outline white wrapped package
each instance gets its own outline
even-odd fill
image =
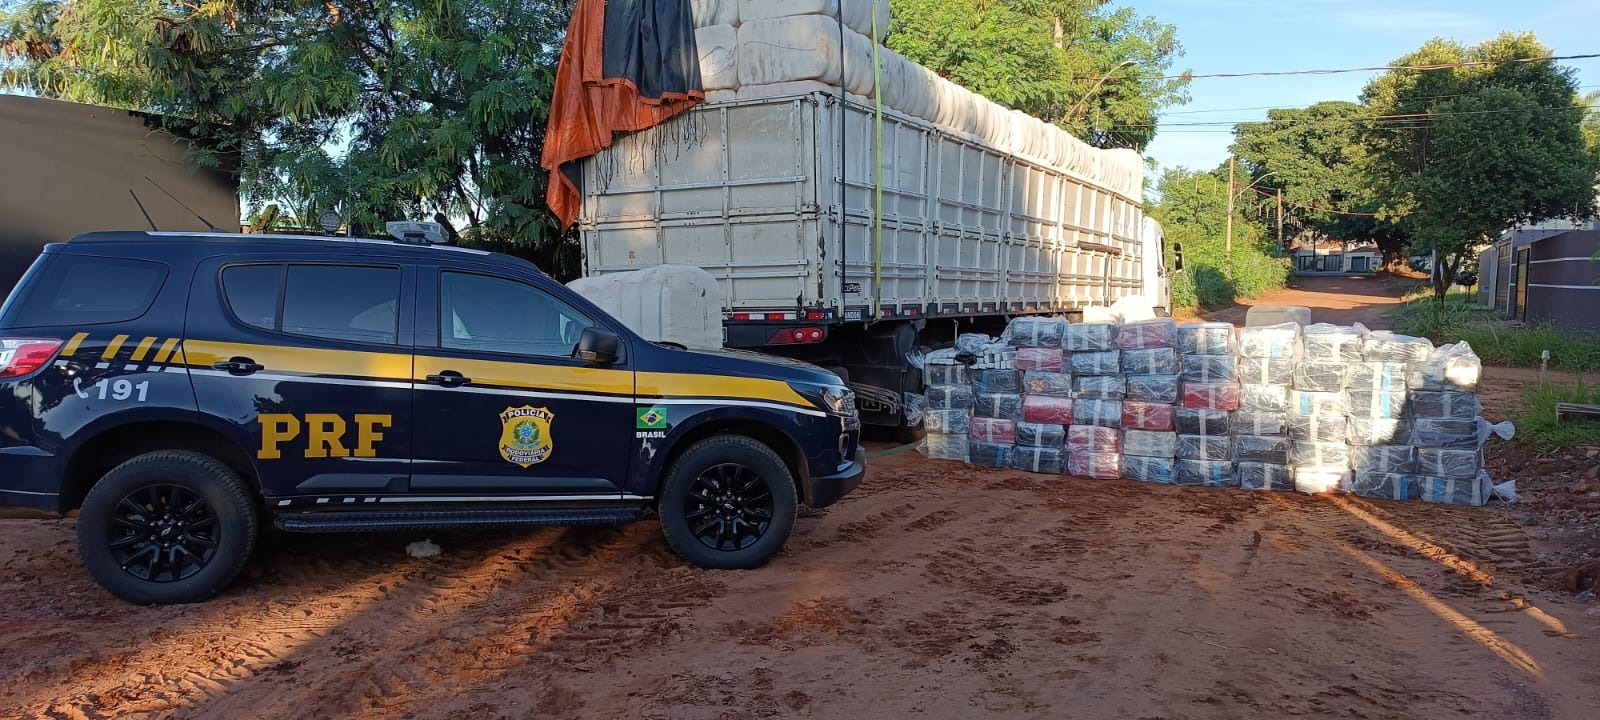
[[[1408,419],[1373,419],[1351,416],[1348,421],[1347,430],[1345,439],[1349,444],[1359,446],[1407,445],[1411,442],[1412,422]]]
[[[696,28],[721,25],[734,26],[739,24],[740,0],[690,0],[691,10]]]
[[[1177,450],[1177,436],[1175,432],[1168,432],[1133,430],[1125,430],[1123,434],[1122,442],[1123,454],[1129,456],[1167,458],[1175,458]]]
[[[754,20],[744,17],[741,7],[741,24],[738,29],[738,77],[741,84],[741,96],[751,86],[780,84],[801,81],[818,81],[842,87],[849,92],[865,96],[873,89],[872,40],[848,27],[844,32],[845,46],[841,56],[840,29],[833,19],[819,15],[801,15]],[[773,8],[789,7],[788,3],[770,2]]]
[[[1408,377],[1408,367],[1405,363],[1387,362],[1346,363],[1346,386],[1347,390],[1372,392],[1391,391],[1406,392]]]
[[[737,21],[742,23],[771,18],[800,15],[824,16],[832,22],[837,23],[841,21],[852,30],[863,35],[870,35],[876,30],[877,34],[874,39],[881,41],[887,32],[891,17],[890,0],[738,0]]]
[[[971,411],[967,409],[959,410],[935,410],[926,411],[923,418],[926,431],[931,434],[955,434],[966,435],[972,430]]]
[[[1310,494],[1339,492],[1351,483],[1351,473],[1347,468],[1335,466],[1295,466],[1293,470],[1295,489],[1300,492]]]
[[[1290,414],[1307,415],[1321,415],[1342,416],[1348,412],[1348,400],[1345,394],[1336,392],[1308,392],[1295,390],[1291,391],[1289,409]]]
[[[1292,358],[1300,356],[1300,326],[1296,323],[1284,323],[1276,325],[1248,327],[1241,328],[1239,334],[1239,355],[1246,357],[1270,358]]]
[[[1481,361],[1466,341],[1454,344],[1439,346],[1409,379],[1412,390],[1437,391],[1447,391],[1451,390],[1474,391],[1478,386],[1482,371]]]
[[[581,278],[569,283],[569,287],[595,304],[621,323],[650,341],[676,343],[692,349],[721,349],[723,341],[721,287],[714,276],[702,268],[680,265],[658,265],[647,269]]]
[[[1285,413],[1288,407],[1289,387],[1281,385],[1256,385],[1246,384],[1241,387],[1239,408],[1243,411],[1249,411],[1271,413]]]
[[[1342,442],[1317,442],[1296,440],[1290,443],[1289,452],[1289,464],[1296,467],[1308,466],[1349,468],[1351,459],[1350,447]]]
[[[1341,326],[1325,323],[1318,323],[1306,327],[1302,332],[1302,349],[1304,359],[1315,362],[1357,362],[1362,360],[1363,352],[1363,341],[1367,332],[1365,327],[1358,323],[1352,326]]]
[[[1408,336],[1385,331],[1375,331],[1367,335],[1363,342],[1363,359],[1367,361],[1413,364],[1424,362],[1433,350],[1433,345],[1428,339]]]
[[[925,456],[931,459],[950,460],[965,462],[968,458],[970,439],[967,434],[951,434],[927,433],[920,449]]]
[[[722,24],[697,28],[695,35],[703,86],[706,91],[725,90],[737,90],[739,86],[737,54],[738,32],[732,25]]]
[[[1290,413],[1288,417],[1288,437],[1298,441],[1333,443],[1346,443],[1348,428],[1346,416],[1335,414],[1322,414],[1302,415]]]
[[[1346,367],[1343,362],[1308,361],[1301,362],[1296,365],[1294,379],[1294,389],[1309,392],[1328,392],[1333,393],[1342,392],[1345,387]]]
[[[1261,385],[1291,385],[1294,381],[1295,366],[1297,361],[1293,358],[1263,358],[1241,357],[1237,361],[1238,373],[1243,383]]]

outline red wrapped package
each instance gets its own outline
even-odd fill
[[[1091,453],[1112,454],[1119,453],[1121,449],[1121,430],[1099,426],[1073,425],[1068,428],[1066,443],[1066,448],[1069,453]]]
[[[1012,445],[1016,444],[1016,428],[1014,420],[974,417],[971,421],[970,437],[975,440],[995,444]]]
[[[1239,410],[1241,387],[1236,383],[1197,383],[1185,382],[1182,391],[1182,405],[1186,408],[1230,411]]]
[[[1073,421],[1073,402],[1071,398],[1036,395],[1025,395],[1023,402],[1023,419],[1027,422],[1058,425],[1070,425]]]
[[[1070,475],[1095,479],[1121,479],[1121,456],[1116,454],[1078,453],[1069,453],[1066,472]]]
[[[1131,401],[1123,401],[1123,428],[1152,431],[1170,431],[1174,429],[1174,405]]]
[[[1128,350],[1164,348],[1173,347],[1176,339],[1176,323],[1170,319],[1158,319],[1147,321],[1127,324],[1120,326],[1118,334],[1119,349]]]
[[[1017,349],[1016,368],[1025,371],[1029,370],[1051,372],[1061,372],[1064,364],[1064,352],[1057,348],[1040,348],[1025,347]]]

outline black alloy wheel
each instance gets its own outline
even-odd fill
[[[799,502],[798,491],[793,474],[772,448],[753,438],[737,435],[719,435],[696,442],[674,461],[663,479],[658,506],[664,535],[675,552],[695,566],[713,569],[751,569],[765,564],[783,548],[793,528]]]
[[[689,490],[689,500],[685,506],[685,517],[696,539],[707,548],[719,551],[739,551],[754,545],[770,528],[774,517],[772,492],[765,477],[754,469],[739,463],[723,463],[707,469],[698,475]]]
[[[141,580],[151,582],[174,582],[188,578],[204,569],[216,555],[220,531],[217,515],[200,495],[183,486],[162,484],[142,487],[123,497],[114,509],[111,524],[107,526],[108,544],[113,559],[124,571]]]

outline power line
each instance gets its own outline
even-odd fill
[[[1574,104],[1565,106],[1520,108],[1509,108],[1486,110],[1392,114],[1388,115],[1254,120],[1226,121],[1162,122],[1151,124],[1128,124],[1117,126],[1123,128],[1232,126],[1237,125],[1284,125],[1335,122],[1380,123],[1387,127],[1412,123],[1423,124],[1430,119],[1453,116],[1529,112],[1551,112],[1582,109],[1586,115],[1600,110],[1600,104]]]
[[[1226,112],[1236,112],[1260,110],[1293,110],[1308,109],[1311,105],[1290,105],[1286,106],[1260,106],[1225,108],[1217,108],[1194,110],[1182,110],[1164,111],[1157,113],[1162,116],[1204,114]],[[1458,93],[1445,95],[1427,96],[1418,96],[1411,99],[1447,99],[1465,96],[1470,93]],[[1600,88],[1600,84],[1577,85],[1576,90]]]
[[[1296,207],[1322,213],[1345,216],[1360,217],[1377,217],[1381,215],[1385,217],[1404,217],[1413,214],[1409,212],[1403,213],[1373,213],[1349,211],[1343,211],[1318,207],[1314,205],[1296,203],[1285,200],[1284,204],[1291,207]],[[1277,199],[1277,194],[1267,192],[1259,188],[1250,188],[1270,199]]]
[[[1378,66],[1349,68],[1283,71],[1257,71],[1253,72],[1164,75],[1158,76],[1135,76],[1126,79],[1143,80],[1206,79],[1252,77],[1322,75],[1364,72],[1378,72],[1407,70],[1424,71],[1513,64],[1522,64],[1566,60],[1579,60],[1600,58],[1600,53],[1589,54],[1460,62],[1422,65]],[[1099,80],[1101,76],[1079,76],[1078,80]],[[1113,78],[1118,81],[1124,78]]]

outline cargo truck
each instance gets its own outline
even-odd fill
[[[1011,316],[1074,313],[1123,301],[1163,314],[1170,308],[1166,245],[1159,225],[1142,214],[1143,200],[1083,176],[1002,151],[984,140],[852,98],[818,90],[703,104],[655,128],[619,136],[612,147],[583,162],[580,228],[586,277],[629,271],[664,264],[699,266],[717,278],[722,294],[726,346],[787,356],[832,368],[856,391],[864,423],[916,434],[904,411],[906,394],[920,391],[923,379],[912,357],[919,346],[939,347],[964,332],[999,332]]]

